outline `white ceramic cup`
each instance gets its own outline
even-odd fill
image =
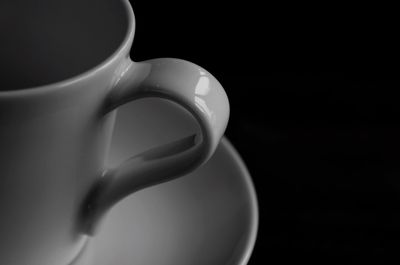
[[[203,163],[212,155],[226,127],[229,114],[229,105],[226,95],[219,82],[205,70],[194,64],[183,60],[167,58],[136,62],[130,61],[129,54],[134,35],[135,21],[128,0],[15,0],[0,2],[0,196],[0,265],[67,265],[82,251],[87,241],[95,233],[98,222],[106,211],[119,200],[139,189],[175,178],[189,172]],[[115,168],[105,168],[104,164],[111,138],[117,107],[143,97],[158,97],[173,101],[191,113],[199,125],[199,135],[191,135],[135,156]],[[133,115],[146,115],[146,113],[137,113]]]

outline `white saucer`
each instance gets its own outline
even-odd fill
[[[228,140],[224,139],[211,160],[194,172],[182,178],[137,192],[121,202],[110,211],[100,228],[99,233],[91,240],[83,259],[88,260],[83,264],[98,265],[240,265],[247,263],[255,242],[258,225],[258,212],[255,191],[246,167]],[[142,149],[138,141],[132,141],[139,135],[146,138],[139,142],[142,144],[164,142],[163,137],[153,136],[155,132],[151,130],[152,125],[140,126],[141,130],[149,132],[145,135],[137,129],[140,118],[132,117],[132,113],[144,113],[146,102],[122,109],[118,116],[115,135],[118,140],[113,142],[110,160],[112,164],[128,156],[134,150]],[[166,108],[171,108],[163,103],[157,103],[152,106],[162,112]],[[169,138],[174,134],[165,129]],[[160,121],[153,120],[154,125],[159,126]],[[178,128],[181,133],[186,129]],[[128,124],[137,124],[129,127]]]

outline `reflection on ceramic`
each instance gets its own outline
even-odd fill
[[[243,265],[247,263],[254,245],[256,235],[258,215],[255,194],[249,175],[241,159],[228,141],[224,139],[209,162],[194,172],[183,178],[138,192],[119,204],[110,212],[102,226],[99,233],[91,242],[80,261],[84,265],[218,265]]]

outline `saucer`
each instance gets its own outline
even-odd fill
[[[255,242],[258,225],[258,211],[255,191],[249,174],[243,162],[228,140],[224,137],[212,158],[197,170],[181,178],[136,192],[116,205],[105,217],[97,235],[92,238],[83,256],[84,264],[97,265],[236,265],[247,264]],[[172,119],[182,120],[181,111],[174,112],[178,107],[165,102],[154,102],[149,106],[149,102],[142,102],[121,109],[116,122],[114,136],[109,159],[111,165],[127,157],[135,150],[145,149],[145,145],[162,143],[169,137],[191,129],[183,123],[176,123],[172,126],[159,129],[160,123],[166,125]],[[145,119],[139,114],[152,111],[151,119]],[[160,121],[159,112],[168,113],[167,117],[163,116],[163,121]],[[138,136],[142,141],[134,141]],[[157,136],[161,131],[163,136]]]

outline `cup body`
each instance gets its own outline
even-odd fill
[[[8,80],[5,85],[0,79],[0,209],[1,213],[0,224],[0,264],[15,265],[27,264],[34,265],[68,265],[84,246],[88,238],[79,231],[79,216],[83,201],[94,184],[101,176],[111,138],[116,111],[104,115],[103,108],[109,92],[113,87],[122,65],[128,56],[133,36],[133,15],[130,15],[129,27],[125,25],[126,35],[123,42],[99,64],[84,72],[67,79],[37,87],[7,91]],[[127,0],[117,0],[118,4],[128,13],[132,12]],[[44,65],[37,64],[38,69]],[[21,9],[25,9],[22,2]]]
[[[229,102],[224,90],[216,78],[200,66],[184,60],[172,58],[159,58],[136,63],[129,59],[129,55],[134,33],[134,16],[128,0],[40,0],[0,1],[0,36],[6,36],[0,40],[0,199],[0,264],[15,265],[62,265],[83,264],[81,257],[88,242],[88,235],[94,235],[101,220],[108,210],[120,200],[138,190],[183,176],[206,162],[214,152],[226,128],[229,116]],[[108,169],[104,169],[117,108],[125,103],[147,97],[166,99],[178,104],[191,114],[198,125],[198,132],[169,143],[145,151],[138,154],[132,149],[133,156],[119,165]]]
[[[12,265],[17,264],[46,265],[63,264],[78,251],[84,240],[79,233],[77,225],[79,211],[85,195],[101,175],[108,146],[110,142],[115,113],[102,116],[101,109],[111,84],[113,73],[119,62],[113,64],[95,75],[58,90],[54,89],[44,93],[38,93],[12,98],[0,98],[0,208],[1,212],[0,225],[0,264]]]

